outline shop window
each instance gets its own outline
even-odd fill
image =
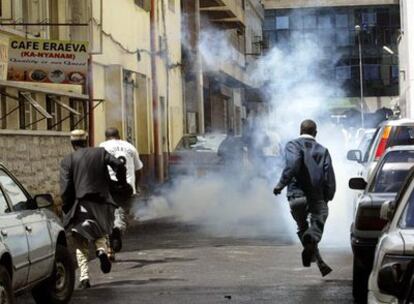
[[[79,116],[73,113],[70,114],[70,128],[71,130],[78,129],[88,130],[88,114],[87,101],[74,99],[70,99],[69,103],[71,108],[72,108],[81,114],[81,116]]]
[[[277,16],[276,19],[276,29],[280,30],[284,30],[289,29],[289,16]]]
[[[335,24],[336,28],[348,28],[349,25],[348,16],[347,14],[336,14],[335,17]]]

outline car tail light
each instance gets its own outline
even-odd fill
[[[177,163],[181,161],[181,157],[177,155],[170,155],[169,158],[169,163]]]
[[[378,231],[382,230],[387,223],[387,221],[380,218],[380,209],[376,208],[361,208],[358,212],[355,225],[358,230]]]
[[[375,156],[375,160],[378,160],[384,153],[387,147],[391,130],[391,126],[386,126],[384,129],[381,139],[377,148]]]

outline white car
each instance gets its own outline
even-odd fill
[[[35,302],[39,304],[64,304],[69,302],[74,288],[75,276],[75,270],[70,253],[67,247],[67,242],[65,232],[60,220],[55,214],[48,209],[53,203],[53,198],[47,194],[39,195],[32,197],[18,181],[4,166],[0,164],[0,303],[9,304],[15,303],[15,294],[28,290],[32,291]]]
[[[414,169],[410,173],[396,200],[384,203],[381,209],[381,218],[390,220],[379,240],[376,250],[373,269],[370,275],[368,286],[369,290],[368,297],[368,303],[400,303],[399,301],[406,299],[407,295],[413,286],[412,279],[414,267]]]

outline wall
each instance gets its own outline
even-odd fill
[[[1,161],[23,184],[32,194],[51,193],[54,197],[56,202],[60,202],[59,191],[59,165],[64,156],[71,152],[70,138],[68,133],[47,131],[22,131],[0,130],[0,157]]]

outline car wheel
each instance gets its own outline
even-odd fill
[[[75,281],[75,270],[69,250],[65,247],[61,245],[57,245],[53,272],[51,277],[33,289],[32,293],[36,303],[39,304],[65,304],[69,302],[73,292]]]
[[[9,272],[7,271],[5,267],[0,265],[0,304],[11,304],[15,303],[11,280]]]
[[[353,289],[352,289],[354,300],[358,303],[366,303],[367,301],[368,287],[368,281],[370,272],[364,268],[358,260],[354,256],[353,263],[353,283],[352,285]]]

